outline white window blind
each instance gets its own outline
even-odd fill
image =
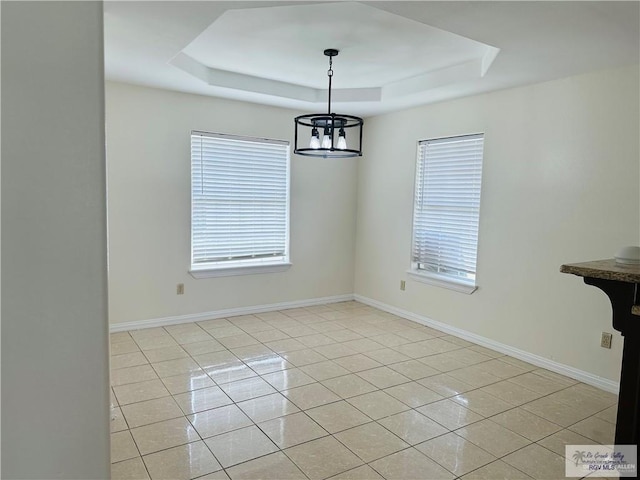
[[[425,273],[461,284],[475,285],[483,151],[484,134],[462,136],[421,141],[418,148],[413,226],[412,271]]]
[[[222,268],[284,263],[288,262],[289,198],[289,143],[285,141],[258,139],[193,131],[191,135],[192,232],[192,270],[212,268]]]

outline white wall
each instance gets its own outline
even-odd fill
[[[112,324],[343,294],[355,293],[428,317],[611,380],[618,379],[621,339],[616,333],[612,351],[599,348],[600,331],[612,331],[608,298],[576,277],[559,274],[560,264],[610,257],[623,245],[640,243],[638,66],[585,75],[378,116],[365,120],[365,156],[359,162],[318,160],[292,156],[291,234],[293,267],[284,273],[196,280],[189,276],[189,131],[195,129],[291,140],[294,111],[115,83],[107,84],[107,123],[110,253],[110,317]],[[415,282],[406,277],[409,260],[416,142],[421,139],[485,131],[485,156],[478,267],[479,291],[469,296]],[[183,297],[175,294],[176,283],[186,283]],[[399,280],[407,278],[407,291],[399,291]],[[357,202],[357,240],[355,232]]]
[[[376,300],[612,380],[618,380],[622,339],[616,333],[612,351],[599,348],[600,331],[612,331],[611,312],[607,297],[597,289],[584,285],[581,278],[559,273],[560,264],[612,257],[621,245],[639,245],[639,75],[635,66],[482,95],[375,117],[366,121],[365,156],[359,161],[355,293]],[[478,259],[478,290],[471,296],[416,282],[406,277],[410,256],[412,204],[417,140],[484,131],[485,143]],[[406,291],[399,291],[400,279],[407,279]]]
[[[2,263],[2,478],[80,479],[109,478],[109,406],[104,125],[104,97],[102,27],[102,2],[2,2]]]
[[[336,160],[314,159],[291,155],[291,258],[293,265],[287,272],[196,280],[189,275],[190,247],[190,130],[199,130],[288,140],[292,141],[295,111],[226,100],[108,82],[106,100],[109,228],[110,246],[110,322],[115,323],[201,313],[225,309],[353,293],[354,272],[356,159]],[[176,295],[177,283],[185,283],[185,295]]]

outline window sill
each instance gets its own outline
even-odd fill
[[[241,266],[209,268],[198,269],[189,271],[191,276],[198,279],[244,275],[248,275],[272,273],[282,272],[287,270],[291,267],[292,263],[279,263],[277,264]]]
[[[419,273],[414,270],[408,270],[407,273],[409,277],[416,281],[431,285],[449,289],[458,292],[470,295],[477,290],[477,286],[466,283],[460,282],[447,278],[427,273]]]

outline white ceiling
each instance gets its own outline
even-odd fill
[[[333,64],[334,111],[367,116],[417,105],[640,62],[640,2],[469,2],[459,1],[441,2],[399,1],[377,2],[276,2],[265,1],[191,2],[144,1],[138,2],[105,2],[105,69],[107,79],[173,90],[307,110],[325,111],[328,61],[322,52],[327,47],[341,50]]]

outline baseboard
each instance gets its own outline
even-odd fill
[[[482,346],[519,359],[532,364],[563,375],[612,393],[619,394],[619,383],[548,359],[544,357],[530,353],[447,324],[433,320],[427,317],[389,305],[361,295],[354,294],[353,298],[357,301],[404,318],[436,329],[472,342]]]
[[[242,307],[191,314],[117,323],[110,325],[110,333],[125,331],[166,326],[222,318],[234,316],[261,313],[280,310],[349,301],[354,299],[353,293],[343,295],[315,298],[270,304]]]
[[[616,394],[619,392],[619,383],[548,359],[531,353],[429,318],[409,311],[398,308],[358,294],[341,295],[308,299],[277,303],[234,308],[214,311],[118,323],[110,325],[110,333],[180,324],[234,316],[251,314],[347,301],[355,300],[362,303],[461,338],[549,370]]]

